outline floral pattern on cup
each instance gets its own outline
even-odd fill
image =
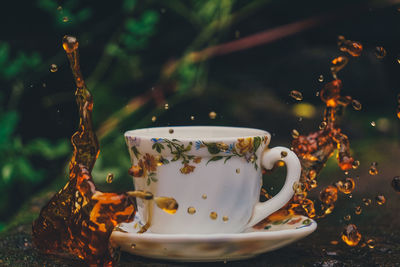
[[[201,157],[191,154],[192,149],[198,150],[206,148],[211,157],[206,163],[206,165],[215,161],[224,160],[224,163],[234,157],[244,158],[249,163],[253,164],[256,171],[259,167],[257,161],[258,157],[256,153],[262,143],[266,144],[268,140],[268,136],[261,136],[242,138],[238,138],[236,142],[229,144],[221,142],[207,142],[198,140],[194,144],[190,142],[186,145],[182,142],[176,139],[156,138],[151,138],[152,145],[152,149],[160,155],[156,157],[147,153],[143,154],[139,151],[140,143],[140,138],[127,136],[126,140],[131,152],[138,161],[136,165],[133,165],[128,172],[134,177],[144,177],[147,181],[147,186],[153,182],[157,182],[156,173],[157,167],[170,162],[168,159],[161,157],[162,150],[168,150],[172,156],[171,161],[180,161],[183,166],[178,170],[183,174],[189,174],[195,171],[196,165],[202,161]]]

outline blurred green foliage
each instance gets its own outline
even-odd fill
[[[30,56],[23,52],[18,52],[15,57],[12,57],[12,52],[8,43],[0,43],[0,77],[7,81],[7,85],[11,88],[8,100],[3,92],[0,92],[0,196],[0,230],[3,225],[1,221],[5,219],[5,215],[11,212],[15,212],[13,203],[16,199],[25,198],[33,192],[36,186],[43,182],[46,177],[48,170],[35,167],[35,162],[42,161],[50,162],[50,161],[67,155],[70,150],[67,140],[54,142],[40,138],[31,140],[28,142],[23,142],[22,138],[16,132],[20,118],[16,102],[23,91],[23,86],[21,86],[21,77],[39,66],[41,59],[38,53],[34,53]]]

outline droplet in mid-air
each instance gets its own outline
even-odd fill
[[[363,198],[362,200],[365,206],[370,206],[372,202],[371,199],[367,198]]]
[[[380,46],[379,46],[375,48],[375,54],[378,59],[381,59],[385,57],[387,53],[384,47]]]
[[[352,107],[355,108],[353,109],[358,111],[362,109],[362,104],[357,100],[353,99],[352,102]]]
[[[151,120],[153,121],[151,122],[155,122],[157,119],[157,117],[156,116],[152,116]]]
[[[51,64],[50,67],[50,71],[53,72],[53,73],[58,71],[58,66],[55,64]]]
[[[318,79],[319,82],[323,82],[324,80],[324,76],[322,75],[320,75]]]
[[[327,205],[331,205],[335,203],[337,201],[338,195],[338,191],[337,187],[330,185],[326,187],[320,192],[320,194],[319,199],[320,197],[321,202]]]
[[[370,123],[372,127],[375,127],[376,126],[376,122],[375,121],[371,121],[371,123]]]
[[[395,176],[392,180],[391,185],[394,190],[399,193],[400,193],[400,176]]]
[[[65,23],[69,21],[69,18],[67,17],[63,17],[62,21]]]
[[[372,162],[370,167],[369,170],[369,174],[375,176],[373,175],[377,175],[379,172],[377,168],[377,164],[378,166],[377,162]]]
[[[112,173],[108,173],[107,177],[106,178],[106,182],[108,183],[112,183],[114,178],[114,174]]]
[[[357,169],[360,165],[360,161],[356,160],[354,162],[353,160],[352,167],[353,169]]]
[[[362,44],[358,42],[349,40],[346,40],[344,36],[339,36],[338,39],[338,44],[339,48],[341,51],[349,53],[350,55],[354,57],[358,57],[361,55],[363,48]]]
[[[293,129],[291,133],[292,137],[292,138],[297,139],[298,138],[300,134],[299,133],[296,129]]]
[[[338,181],[335,185],[342,193],[347,194],[351,194],[355,187],[355,183],[353,178],[348,177],[343,180]]]
[[[158,207],[167,213],[171,214],[175,214],[179,206],[177,202],[174,198],[166,197],[155,197],[154,199]]]
[[[331,68],[330,68],[332,73],[336,74],[338,72],[346,66],[348,62],[348,58],[344,56],[340,56],[332,60],[331,64]]]
[[[212,110],[209,114],[209,118],[211,119],[215,119],[217,115],[217,113],[213,111]]]
[[[320,123],[319,128],[321,130],[325,129],[327,125],[327,123],[328,122],[324,121]]]
[[[356,206],[355,209],[355,213],[356,215],[360,215],[362,213],[362,209],[361,206]]]
[[[292,90],[289,95],[294,99],[298,101],[300,101],[304,98],[303,97],[302,93],[296,90]]]
[[[351,220],[351,216],[352,215],[349,214],[345,215],[343,219],[346,221],[350,221]]]
[[[194,116],[190,116],[190,118],[192,121],[196,118]]]
[[[368,247],[371,249],[373,249],[375,246],[375,240],[371,239],[370,238],[367,242]]]
[[[386,200],[387,199],[383,196],[385,195],[380,194],[382,195],[375,196],[377,197],[375,199],[378,205],[382,205],[385,204]]]
[[[351,246],[355,246],[360,242],[361,238],[362,237],[357,228],[354,224],[350,224],[346,226],[345,227],[341,236],[342,240],[348,245]]]

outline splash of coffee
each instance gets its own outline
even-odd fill
[[[75,94],[80,118],[78,131],[72,136],[71,140],[74,150],[69,166],[69,180],[62,190],[56,193],[41,211],[39,217],[34,222],[32,227],[33,233],[33,241],[37,248],[44,253],[64,255],[73,255],[85,260],[91,266],[112,266],[115,259],[115,253],[109,243],[110,236],[115,226],[120,223],[132,221],[135,213],[135,197],[147,199],[152,199],[153,195],[148,192],[133,191],[119,194],[115,193],[107,193],[97,190],[92,178],[91,173],[99,153],[99,144],[92,126],[93,99],[85,84],[80,69],[78,53],[78,42],[74,36],[64,36],[63,41],[63,47],[67,54],[77,88]]]
[[[330,82],[326,83],[323,88],[319,93],[320,98],[326,105],[322,122],[319,127],[319,130],[305,135],[300,135],[296,130],[292,132],[293,139],[292,144],[292,149],[300,159],[302,169],[300,183],[295,183],[293,187],[295,193],[293,199],[281,209],[271,215],[260,223],[260,225],[295,214],[303,215],[313,218],[321,218],[332,212],[338,197],[338,191],[348,194],[354,189],[354,180],[349,177],[344,180],[323,189],[320,194],[321,210],[317,215],[314,205],[314,201],[307,198],[308,191],[318,186],[316,178],[324,167],[329,158],[337,152],[338,167],[346,173],[351,169],[356,169],[360,163],[350,155],[350,146],[348,138],[342,131],[339,126],[339,118],[345,108],[350,104],[354,105],[354,100],[349,96],[341,96],[342,82],[336,75],[348,62],[348,57],[340,56],[332,60],[331,65],[331,72],[334,79]],[[347,40],[339,36],[339,46],[340,50],[348,53],[354,57],[360,56],[363,47],[360,43]]]

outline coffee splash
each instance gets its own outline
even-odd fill
[[[113,266],[117,255],[108,241],[113,230],[119,223],[132,221],[135,213],[136,197],[148,200],[156,199],[162,206],[166,201],[170,204],[163,208],[168,209],[175,200],[171,198],[163,198],[159,200],[149,192],[137,191],[132,191],[119,194],[115,193],[107,193],[97,190],[91,175],[92,170],[100,151],[97,137],[92,126],[93,100],[91,94],[87,88],[80,70],[77,38],[67,35],[63,39],[63,47],[69,60],[76,85],[76,100],[79,110],[79,127],[77,132],[72,136],[71,141],[74,150],[69,166],[69,180],[62,190],[56,193],[41,211],[39,217],[33,223],[32,227],[34,244],[42,253],[76,256],[84,260],[91,266]],[[112,182],[111,177],[107,180]]]
[[[342,86],[342,81],[337,77],[337,73],[345,67],[350,60],[344,56],[340,56],[332,60],[330,69],[333,77],[333,80],[325,84],[319,94],[320,98],[325,104],[325,109],[323,119],[318,131],[313,132],[306,135],[300,135],[297,130],[292,130],[292,149],[300,159],[302,170],[300,182],[294,184],[293,188],[295,193],[292,199],[281,209],[271,215],[260,223],[260,225],[295,214],[307,216],[311,218],[322,218],[331,213],[335,207],[335,204],[338,198],[338,192],[349,194],[354,190],[355,186],[354,178],[348,177],[322,189],[319,196],[321,203],[321,209],[317,212],[313,201],[307,198],[308,192],[312,189],[317,187],[317,177],[330,157],[337,153],[336,157],[340,168],[347,176],[349,170],[356,169],[359,165],[359,161],[354,160],[350,152],[350,145],[348,137],[343,133],[339,126],[339,119],[344,110],[350,103],[356,111],[361,109],[361,103],[348,96],[341,95]],[[349,54],[354,57],[360,56],[362,51],[362,44],[348,40],[340,35],[338,45],[340,50]],[[349,245],[355,245],[354,238],[342,238]]]

